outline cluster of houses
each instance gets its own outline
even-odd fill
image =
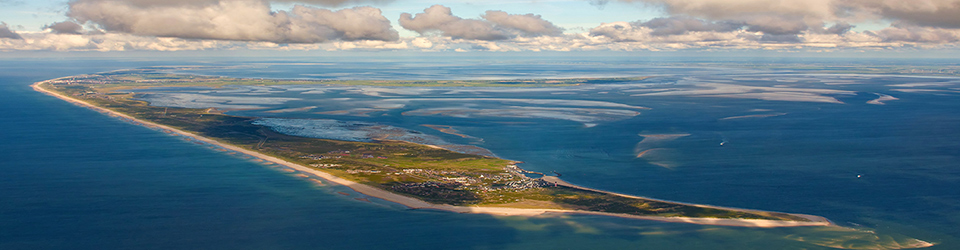
[[[523,190],[542,187],[547,186],[546,182],[539,179],[525,178],[520,180],[512,181],[504,183],[504,186],[500,187],[485,189],[481,189],[484,191],[492,191],[504,189],[515,190]]]
[[[387,157],[383,156],[377,156],[370,154],[362,154],[361,157],[363,159],[370,159],[374,158],[381,159],[388,159]]]
[[[324,168],[339,167],[343,165],[339,164],[310,164],[311,167]]]
[[[327,152],[327,154],[334,155],[348,155],[352,152],[348,150],[333,150],[335,151],[331,151]]]
[[[345,150],[334,150],[336,151],[331,151],[324,155],[311,154],[309,155],[300,156],[300,158],[307,159],[317,160],[330,159],[336,159],[341,158],[345,156],[351,156],[351,151]],[[371,159],[375,158],[380,159],[388,159],[388,157],[382,156],[378,156],[371,154],[365,153],[360,155],[360,159]]]
[[[299,158],[305,159],[320,160],[324,159],[325,157],[322,155],[317,155],[312,154],[308,155],[300,156]],[[317,164],[312,164],[315,165]]]
[[[75,76],[56,79],[47,81],[48,83],[56,85],[67,85],[90,84],[103,84],[116,82],[108,78],[102,76],[92,75],[81,75],[79,76]]]
[[[447,170],[441,170],[414,168],[402,169],[397,172],[378,170],[349,169],[344,172],[351,174],[378,174],[397,175],[406,174],[421,177],[428,180],[434,180],[435,184],[450,185],[460,186],[458,188],[488,192],[488,191],[509,190],[524,190],[534,188],[542,187],[546,185],[543,181],[527,177],[523,174],[527,172],[514,165],[509,165],[504,168],[504,172],[498,173],[471,173]],[[335,158],[340,158],[344,156],[351,156],[351,151],[345,150],[334,150],[323,155],[313,154],[300,156],[300,158],[316,160]],[[310,164],[310,166],[320,168],[328,168],[341,167],[341,164]],[[370,159],[374,158],[383,159],[387,159],[387,157],[365,153],[358,156],[363,159]],[[404,186],[410,188],[415,186]]]
[[[546,185],[538,179],[533,179],[525,176],[518,167],[512,164],[513,168],[507,167],[505,173],[491,174],[466,174],[455,171],[436,170],[424,169],[402,169],[403,173],[425,177],[429,179],[441,180],[447,183],[457,183],[468,189],[483,191],[510,190],[522,190],[540,187]],[[491,185],[488,183],[494,183],[497,185]]]
[[[347,173],[352,174],[362,174],[360,173],[367,174],[372,174],[381,173],[381,171],[379,170],[356,170],[350,169],[352,170],[346,170]]]

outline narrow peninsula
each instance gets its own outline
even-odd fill
[[[534,178],[531,172],[517,166],[518,162],[486,155],[461,153],[442,148],[402,141],[384,140],[361,142],[308,138],[280,133],[256,122],[259,118],[228,115],[221,110],[153,106],[136,98],[129,90],[162,87],[219,87],[233,85],[270,85],[325,84],[392,86],[515,87],[564,86],[584,84],[606,84],[640,80],[644,77],[620,78],[592,78],[512,80],[388,81],[321,80],[273,80],[173,74],[164,72],[175,68],[146,68],[66,77],[35,83],[34,89],[61,99],[146,126],[185,136],[199,143],[209,144],[278,164],[349,187],[361,193],[416,209],[431,209],[465,213],[481,213],[499,215],[539,215],[547,213],[579,213],[699,224],[756,227],[823,226],[832,225],[827,219],[817,216],[720,207],[676,202],[614,193],[576,186],[553,176]],[[456,132],[446,129],[445,133]]]

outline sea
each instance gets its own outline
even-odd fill
[[[809,58],[759,58],[499,56],[458,56],[432,57],[390,56],[383,57],[225,58],[0,58],[0,249],[675,249],[899,249],[931,242],[929,249],[960,249],[960,78],[937,69],[957,69],[957,60]],[[292,172],[111,117],[32,90],[29,84],[58,77],[133,68],[184,65],[200,67],[169,69],[176,73],[271,79],[418,80],[595,78],[651,76],[643,80],[605,85],[538,88],[504,88],[317,86],[228,87],[219,89],[183,88],[142,91],[141,98],[168,106],[208,105],[231,109],[229,114],[290,119],[321,119],[381,124],[429,135],[444,143],[479,146],[502,158],[521,161],[524,169],[554,174],[576,185],[639,196],[711,205],[817,215],[830,219],[836,227],[756,228],[695,225],[588,215],[548,215],[533,217],[509,217],[411,209],[360,194],[342,186],[312,182]],[[459,135],[445,133],[422,125],[439,125],[455,129]]]

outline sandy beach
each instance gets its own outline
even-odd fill
[[[365,185],[341,178],[319,170],[290,162],[254,151],[218,141],[191,133],[148,121],[140,120],[124,114],[90,104],[86,102],[45,89],[41,86],[45,81],[31,85],[35,90],[58,98],[80,106],[86,107],[122,119],[128,119],[141,126],[152,127],[159,130],[180,135],[254,157],[258,159],[275,163],[303,173],[307,173],[331,182],[345,186],[365,195],[400,204],[412,209],[426,209],[465,213],[487,214],[501,216],[532,216],[556,214],[581,214],[611,216],[624,218],[707,225],[750,227],[765,227],[828,226],[832,225],[829,221],[822,217],[817,216],[793,214],[813,220],[809,222],[746,219],[700,218],[644,216],[587,211],[554,209],[538,209],[516,208],[442,205],[429,203],[418,199],[393,193],[385,190]],[[575,186],[553,177],[547,181],[554,180],[575,187]],[[744,211],[756,211],[758,210],[734,209]],[[637,197],[619,194],[615,194],[627,197]],[[323,182],[316,181],[319,185]],[[696,206],[711,207],[703,205]]]

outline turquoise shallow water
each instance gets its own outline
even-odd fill
[[[525,169],[562,172],[567,181],[595,188],[680,201],[821,215],[860,231],[820,228],[755,229],[690,225],[589,216],[510,218],[411,210],[377,201],[370,203],[354,199],[363,196],[335,186],[320,187],[284,171],[219,152],[159,132],[120,121],[30,90],[29,83],[54,77],[142,66],[196,64],[191,61],[64,60],[46,61],[0,61],[1,108],[0,149],[5,159],[0,168],[0,249],[180,249],[187,248],[218,249],[600,249],[604,248],[701,249],[816,249],[828,246],[885,246],[915,238],[937,243],[936,249],[960,248],[960,196],[957,190],[960,125],[956,96],[898,93],[900,100],[883,106],[861,104],[874,97],[864,93],[840,98],[849,105],[770,102],[756,100],[610,97],[603,99],[654,108],[635,118],[606,123],[588,129],[575,122],[548,119],[496,128],[493,121],[430,117],[366,119],[435,134],[453,142],[458,138],[426,129],[419,124],[452,125],[464,133],[485,139],[483,145],[502,157],[525,161]],[[312,74],[351,70],[376,79],[397,72],[407,72],[406,78],[435,78],[485,75],[512,78],[535,75],[634,74],[652,69],[635,66],[646,62],[617,62],[588,66],[564,66],[551,59],[538,63],[465,60],[455,66],[419,62],[343,63],[321,68],[271,67],[239,72],[209,72],[237,76],[283,77],[297,71]],[[637,133],[688,133],[692,135],[660,145],[667,149],[655,159],[635,159],[635,146],[642,138]],[[717,121],[758,107],[791,114],[772,118]],[[842,87],[863,92],[888,91],[877,86]],[[673,167],[661,167],[652,163],[664,162]],[[719,148],[718,141],[730,142]]]

